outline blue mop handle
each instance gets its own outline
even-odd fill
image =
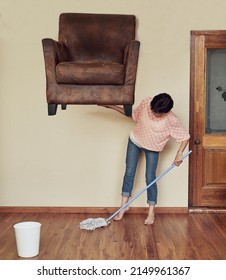
[[[147,186],[132,198],[124,205],[113,214],[107,219],[106,218],[106,222],[107,222],[111,221],[114,217],[124,209],[131,203],[139,196],[149,188],[161,178],[166,174],[177,165],[174,163],[163,172],[154,180]],[[190,151],[186,153],[183,157],[184,160],[192,151],[191,149]]]

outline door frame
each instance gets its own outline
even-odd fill
[[[205,118],[205,106],[203,106],[205,99],[204,92],[206,92],[206,73],[205,69],[206,65],[206,44],[210,47],[216,48],[220,48],[221,43],[225,44],[226,38],[226,30],[213,30],[209,31],[206,30],[202,31],[191,31],[190,38],[190,108],[190,114],[189,127],[191,136],[190,140],[189,147],[193,152],[190,157],[189,162],[189,192],[188,203],[189,209],[202,208],[206,208],[201,206],[197,205],[201,194],[199,192],[199,187],[203,179],[201,175],[197,171],[198,166],[202,172],[202,167],[205,163],[201,152],[198,153],[198,144],[194,141],[199,141],[202,137],[205,130],[205,126],[204,122]],[[211,37],[212,38],[216,38],[217,43],[211,44],[210,40],[207,39]],[[200,122],[200,116],[203,116],[203,120]],[[221,36],[225,37],[222,42],[221,41]],[[200,92],[202,94],[197,94]]]

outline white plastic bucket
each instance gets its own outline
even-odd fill
[[[18,223],[13,226],[15,231],[16,242],[18,255],[21,257],[27,258],[37,256],[39,253],[40,238],[40,234],[41,224],[37,222],[29,221],[28,222],[24,222]]]

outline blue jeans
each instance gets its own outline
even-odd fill
[[[122,195],[126,197],[130,197],[132,192],[134,181],[136,171],[139,158],[140,155],[142,151],[145,153],[146,161],[146,172],[145,176],[146,180],[146,184],[149,185],[152,181],[156,179],[156,172],[158,161],[159,156],[159,152],[152,151],[141,148],[136,145],[129,139],[127,148],[126,161],[126,169],[123,181],[122,191]],[[147,203],[153,205],[157,204],[157,185],[156,183],[151,186],[151,187],[147,189]]]

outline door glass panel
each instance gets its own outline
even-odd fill
[[[226,49],[207,49],[207,67],[206,71],[207,75],[206,82],[206,133],[211,134],[226,134]]]

